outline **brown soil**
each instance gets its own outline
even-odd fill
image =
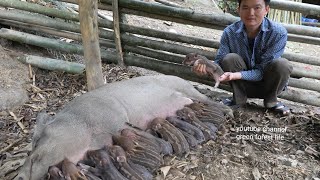
[[[293,111],[292,116],[282,117],[263,108],[260,100],[251,100],[247,107],[236,110],[234,119],[229,119],[220,127],[217,139],[203,144],[183,157],[165,156],[165,164],[156,175],[156,179],[188,179],[192,180],[227,179],[264,179],[268,180],[279,179],[312,179],[316,180],[320,178],[320,109],[287,101],[288,105]],[[74,75],[58,72],[51,72],[35,68],[30,71],[27,66],[21,64],[14,59],[21,54],[30,54],[48,57],[63,57],[69,60],[81,61],[82,57],[44,49],[17,43],[2,40],[0,51],[0,87],[4,90],[6,86],[23,87],[27,92],[29,100],[21,105],[16,105],[8,110],[0,112],[0,179],[12,179],[17,173],[16,169],[22,165],[27,154],[30,150],[30,144],[37,113],[44,110],[51,114],[55,114],[67,103],[74,98],[86,92],[85,75]],[[174,29],[178,33],[207,38],[219,39],[221,31],[182,25],[174,22],[169,26],[164,21],[152,20],[135,16],[127,16],[128,23],[164,30]],[[151,73],[150,71],[133,68],[123,69],[115,65],[103,64],[104,79],[109,83]],[[289,43],[287,47],[288,51],[304,53],[308,55],[319,56],[318,46],[295,43]],[[212,13],[214,9],[210,1],[190,1],[184,2],[175,1],[176,3],[199,10],[204,13]],[[206,86],[195,84],[199,91],[216,100],[229,95],[227,92],[215,90]],[[244,131],[236,131],[243,127],[257,128]],[[258,127],[267,131],[257,131]],[[280,132],[274,132],[270,130],[284,130]],[[29,73],[34,78],[29,78]]]

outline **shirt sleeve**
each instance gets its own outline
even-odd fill
[[[245,71],[241,71],[242,78],[243,80],[254,81],[258,81],[262,80],[265,67],[271,62],[276,59],[280,58],[281,56],[284,52],[287,40],[287,32],[285,29],[283,32],[279,33],[275,36],[275,38],[270,39],[269,43],[270,42],[271,42],[267,47],[265,51],[260,58],[261,59],[260,63],[256,64],[252,69],[252,70]]]
[[[217,55],[216,54],[215,63],[216,63],[220,65],[221,65],[220,62],[229,52],[230,54],[229,42],[228,40],[226,31],[223,31],[223,33],[220,40],[220,44]]]

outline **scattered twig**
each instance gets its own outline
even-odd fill
[[[28,133],[28,131],[23,124],[22,122],[21,124],[20,120],[24,118],[24,117],[17,118],[15,114],[13,112],[9,111],[9,113],[14,119],[17,123],[20,128],[22,129],[23,133],[26,133],[24,134]]]
[[[169,6],[180,8],[184,8],[184,7],[176,3],[164,0],[155,0],[156,2]]]
[[[0,149],[0,154],[1,154],[7,151],[11,148],[25,139],[25,137],[22,137],[17,140],[13,142],[6,147],[1,150]]]
[[[29,78],[32,79],[33,77],[32,67],[31,64],[28,64],[29,72]]]

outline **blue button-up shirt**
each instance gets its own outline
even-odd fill
[[[247,34],[245,30],[245,27],[242,21],[239,21],[232,24],[225,28],[220,41],[220,45],[215,61],[217,63],[223,59],[227,54],[231,53],[235,53],[241,56],[248,67],[248,71],[241,71],[241,75],[243,80],[254,81],[260,81],[263,77],[264,68],[272,61],[275,59],[280,58],[284,51],[286,45],[287,39],[287,30],[283,26],[268,19],[264,18],[259,32],[254,41],[253,50],[250,49],[249,46]]]

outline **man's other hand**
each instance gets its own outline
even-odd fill
[[[192,71],[196,73],[198,76],[202,76],[207,74],[206,68],[206,64],[196,63],[195,64],[192,69]]]

